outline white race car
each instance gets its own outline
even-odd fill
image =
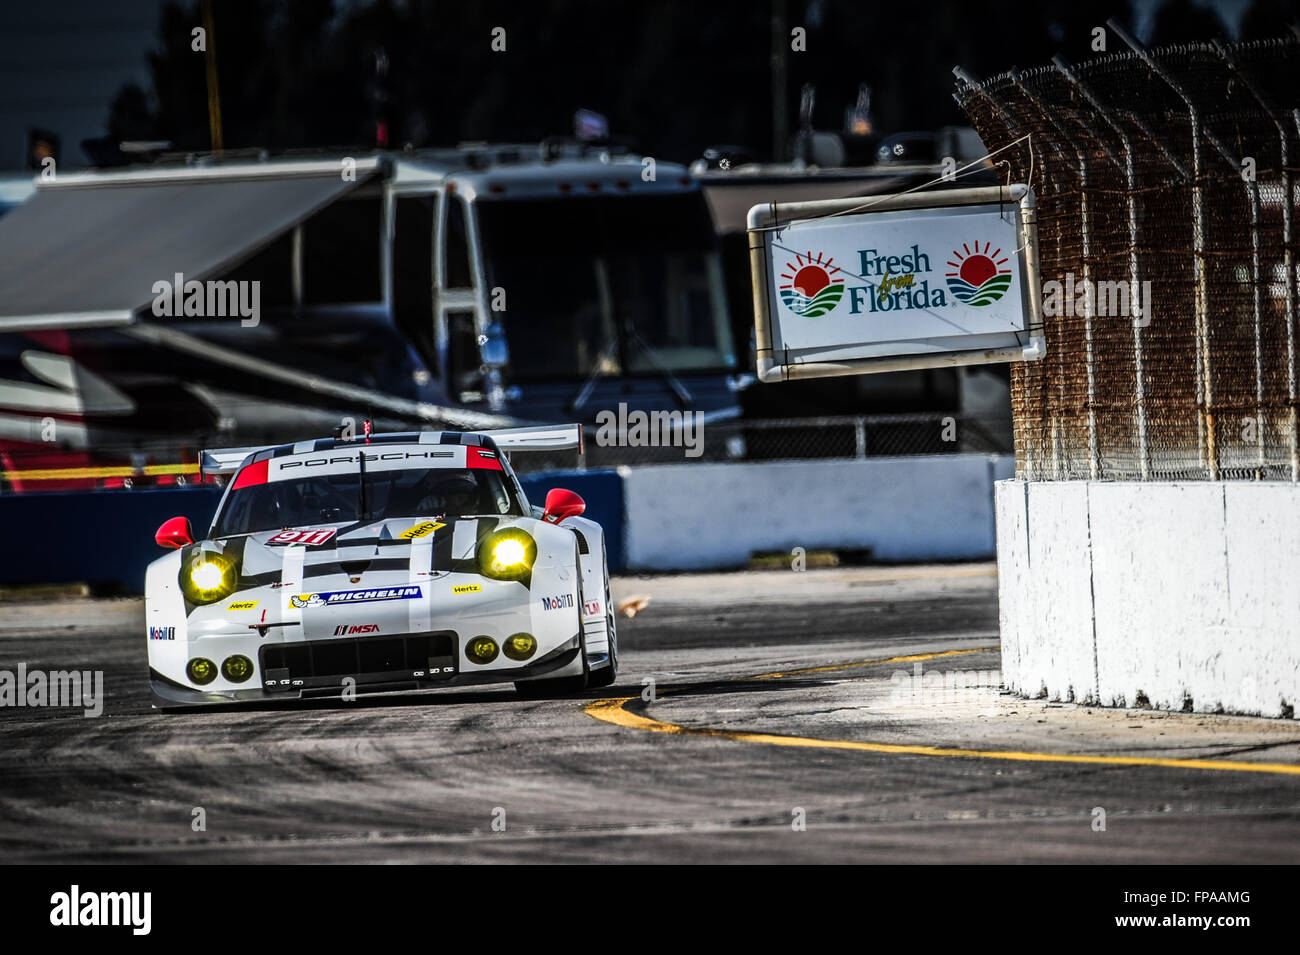
[[[204,473],[233,473],[205,539],[196,540],[187,518],[172,518],[158,529],[156,541],[175,550],[150,564],[146,579],[146,621],[153,704],[157,708],[513,682],[521,693],[567,692],[614,683],[619,662],[602,527],[581,516],[585,503],[573,491],[551,490],[544,508],[529,506],[506,452],[580,446],[581,428],[571,425],[478,433],[436,432],[373,435],[355,440],[323,439],[270,448],[203,452]]]

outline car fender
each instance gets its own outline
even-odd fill
[[[182,550],[175,550],[153,561],[146,570],[145,594],[145,636],[150,667],[172,679],[183,680],[185,666],[188,659],[188,623],[184,598],[179,585],[179,574],[182,561]]]
[[[560,522],[558,526],[569,529],[573,533],[578,546],[578,558],[582,577],[583,591],[582,626],[587,638],[587,649],[589,654],[608,653],[607,623],[605,601],[604,562],[604,532],[600,524],[585,517],[570,517]]]

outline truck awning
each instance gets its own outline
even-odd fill
[[[344,178],[340,161],[293,162],[65,175],[38,187],[36,194],[0,220],[0,332],[131,323],[134,312],[153,302],[153,284],[182,273],[186,280],[202,280],[224,271],[369,177],[379,166],[375,158],[357,158],[354,177]]]

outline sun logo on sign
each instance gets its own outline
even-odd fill
[[[948,286],[955,299],[963,304],[980,307],[988,305],[1000,299],[1011,286],[1011,270],[999,268],[1009,260],[1005,257],[997,259],[1003,250],[999,248],[990,254],[988,250],[991,244],[986,242],[982,252],[976,240],[974,253],[967,245],[963,244],[964,253],[954,250],[953,254],[956,261],[949,260],[946,264],[957,271],[946,273]]]
[[[786,262],[786,271],[780,275],[788,284],[779,285],[779,293],[786,307],[797,315],[814,318],[827,314],[839,304],[844,290],[844,279],[831,277],[842,270],[832,265],[833,258],[826,258],[824,262],[821,252],[814,259],[811,250],[804,255],[796,254],[796,262]]]

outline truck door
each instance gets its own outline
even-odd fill
[[[450,396],[455,400],[471,404],[483,402],[484,378],[478,340],[480,299],[478,257],[474,253],[474,237],[468,203],[459,195],[447,193],[439,209],[438,247],[435,257],[436,288],[435,292],[440,334],[445,345],[447,385]]]
[[[437,339],[434,279],[434,232],[439,195],[434,194],[398,195],[394,200],[393,285],[392,291],[394,319],[406,338],[413,344],[429,373],[435,378],[440,375],[439,351]]]

